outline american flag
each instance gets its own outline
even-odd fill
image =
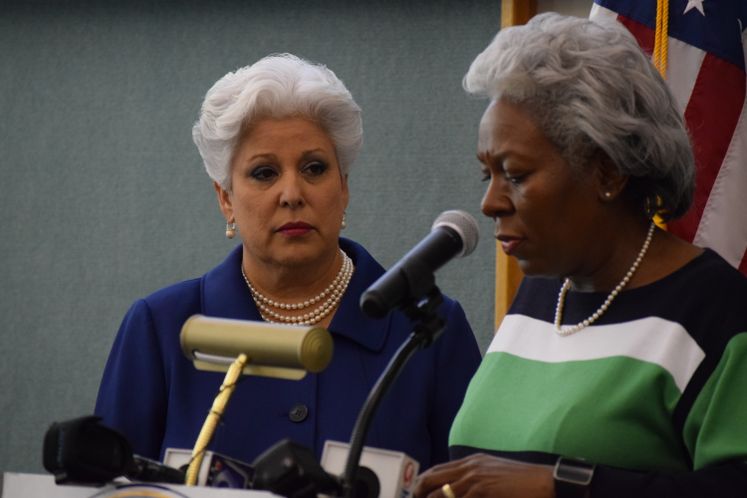
[[[747,275],[747,102],[745,98],[747,76],[745,72],[747,48],[747,0],[669,0],[668,53],[666,79],[684,115],[693,145],[697,168],[694,204],[685,216],[668,224],[668,230],[697,245],[712,248],[743,273]],[[655,35],[657,0],[595,0],[590,16],[614,17],[629,29],[645,52],[653,53]]]

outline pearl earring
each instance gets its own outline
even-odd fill
[[[345,229],[347,226],[346,218],[346,214],[344,212],[343,215],[341,225],[341,229]]]
[[[605,192],[604,193],[604,197],[607,199],[611,199],[612,195],[612,192],[607,191]]]
[[[235,237],[236,233],[236,226],[235,222],[226,222],[225,236],[229,239],[233,239]]]

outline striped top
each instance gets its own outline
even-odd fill
[[[747,280],[710,249],[668,277],[649,285],[622,292],[595,324],[565,338],[554,333],[553,317],[561,280],[525,277],[513,304],[500,327],[470,385],[463,404],[452,426],[449,445],[453,458],[478,451],[538,462],[551,462],[559,455],[584,458],[597,464],[636,471],[688,472],[731,461],[747,463]],[[606,293],[568,292],[564,309],[565,324],[577,323],[593,313],[606,298]]]

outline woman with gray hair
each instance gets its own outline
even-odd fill
[[[429,498],[482,497],[744,497],[747,487],[747,280],[713,251],[694,246],[655,226],[654,215],[666,220],[683,215],[693,200],[694,165],[688,137],[676,105],[661,77],[627,30],[615,21],[592,21],[547,13],[536,17],[525,26],[505,28],[473,62],[463,82],[467,92],[491,99],[479,125],[478,156],[487,185],[481,211],[496,222],[495,234],[505,252],[517,259],[526,276],[471,385],[450,432],[451,462],[434,467],[421,476],[416,496]]]
[[[152,458],[162,457],[166,448],[192,448],[224,375],[197,371],[181,352],[178,335],[185,320],[196,313],[216,317],[326,327],[334,339],[334,356],[326,370],[297,381],[252,377],[238,385],[209,450],[248,462],[280,440],[288,437],[320,454],[326,440],[348,441],[360,407],[383,369],[412,330],[413,324],[399,311],[382,320],[367,319],[358,307],[360,296],[383,272],[383,268],[357,243],[340,237],[349,197],[348,173],[362,143],[361,111],[342,82],[328,69],[288,54],[267,57],[222,78],[208,91],[192,135],[211,179],[226,221],[226,237],[240,236],[241,242],[222,263],[200,278],[172,285],[136,302],[125,316],[105,369],[95,412],[129,439],[135,453]],[[447,432],[481,356],[460,304],[446,297],[440,311],[448,326],[437,344],[413,358],[384,400],[371,427],[368,445],[406,452],[425,466],[448,460]]]

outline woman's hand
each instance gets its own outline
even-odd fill
[[[545,465],[529,464],[484,454],[475,454],[462,459],[434,466],[420,476],[414,493],[416,498],[452,498],[441,489],[445,484],[449,484],[455,498],[475,498],[482,497],[499,498],[503,497],[514,498],[555,498],[553,468]]]

